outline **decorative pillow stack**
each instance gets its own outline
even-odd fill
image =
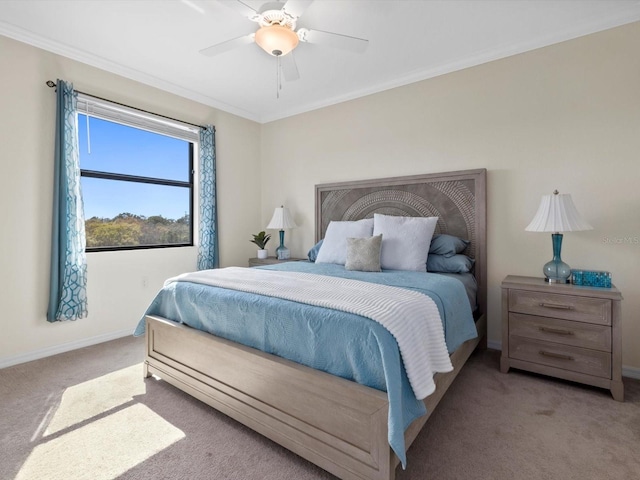
[[[442,234],[434,235],[438,217],[408,217],[374,214],[374,218],[355,221],[343,221],[329,222],[324,240],[319,241],[308,253],[309,260],[318,263],[331,263],[344,265],[347,270],[370,271],[377,272],[383,269],[428,272],[462,273],[469,272],[473,269],[474,260],[462,254],[470,242],[452,235]]]

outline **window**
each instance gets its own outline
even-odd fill
[[[193,199],[194,151],[197,147],[198,136],[197,129],[118,105],[78,95],[78,129],[82,191],[84,204],[87,251],[95,251],[183,246],[193,246]]]

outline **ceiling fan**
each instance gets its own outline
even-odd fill
[[[257,10],[240,0],[222,1],[222,4],[237,11],[250,20],[257,23],[260,27],[256,32],[222,42],[199,51],[205,56],[214,56],[228,51],[240,46],[255,42],[259,46],[267,53],[276,57],[278,61],[278,75],[281,67],[285,80],[290,81],[299,79],[299,74],[292,51],[298,46],[299,42],[330,46],[360,53],[367,48],[368,40],[351,36],[317,30],[299,28],[296,32],[296,22],[314,0],[289,0],[284,3],[278,2],[270,2],[263,5]]]

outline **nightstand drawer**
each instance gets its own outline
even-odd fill
[[[510,290],[509,299],[509,311],[547,317],[551,317],[568,320],[575,320],[583,322],[605,325],[611,325],[611,300],[607,299],[578,296],[519,290]]]
[[[611,352],[611,328],[607,326],[559,319],[514,313],[509,313],[509,333],[513,335],[567,345]]]
[[[510,336],[509,343],[509,357],[525,361],[604,378],[611,378],[611,353],[563,345],[514,336]]]

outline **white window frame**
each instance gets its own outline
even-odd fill
[[[101,247],[87,248],[87,252],[112,251],[175,247],[191,247],[197,245],[199,218],[199,196],[198,167],[200,131],[198,127],[165,117],[117,103],[95,97],[78,92],[77,97],[77,114],[83,114],[89,117],[93,117],[167,136],[193,143],[193,153],[191,177],[191,210],[190,214],[191,224],[191,245],[174,245],[170,244],[152,245]]]

